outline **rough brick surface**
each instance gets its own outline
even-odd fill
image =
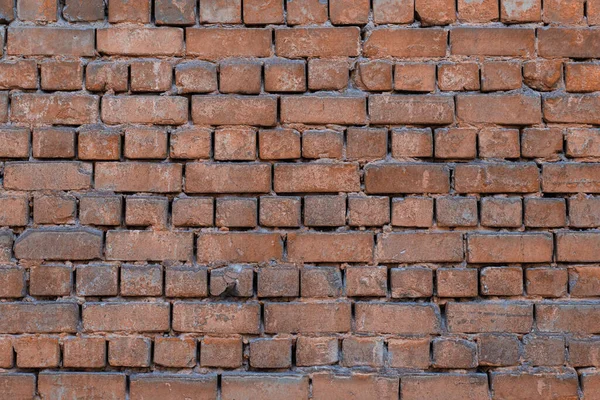
[[[152,399],[263,400],[433,400],[600,399],[600,93],[600,0],[0,0],[0,225],[0,400],[148,400]]]

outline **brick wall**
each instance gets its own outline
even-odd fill
[[[185,400],[490,400],[600,400],[600,279],[600,102],[600,0],[539,0],[259,0],[16,0],[0,0],[2,54],[0,69],[0,400]]]

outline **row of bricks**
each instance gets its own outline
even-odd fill
[[[5,369],[18,368],[80,368],[99,369],[109,367],[146,368],[150,367],[179,368],[190,368],[199,367],[234,369],[244,367],[252,369],[288,369],[294,367],[330,366],[383,368],[438,369],[473,369],[479,366],[507,367],[520,365],[543,366],[599,367],[600,340],[568,338],[568,344],[564,336],[528,334],[520,338],[514,334],[479,334],[470,339],[455,337],[384,338],[380,337],[313,337],[309,336],[243,339],[239,336],[219,337],[170,337],[116,336],[100,337],[88,336],[59,338],[55,336],[0,336],[0,367]]]
[[[367,262],[388,263],[457,263],[465,261],[475,264],[534,263],[567,262],[600,262],[600,233],[595,231],[588,232],[560,231],[553,234],[548,232],[508,233],[473,232],[465,235],[460,232],[389,232],[377,234],[370,232],[319,233],[313,232],[284,233],[242,232],[209,232],[130,230],[108,230],[105,240],[102,231],[90,228],[42,228],[25,230],[14,243],[14,255],[16,259],[35,260],[91,260],[104,259],[118,261],[191,261],[195,258],[200,263],[264,263],[274,261],[287,261],[291,263],[341,263],[346,262],[363,263]],[[9,241],[8,250],[12,247],[12,232],[2,231]],[[76,248],[72,243],[80,243]]]
[[[321,1],[315,0],[285,0],[267,0],[232,0],[225,2],[214,0],[201,0],[197,8],[198,0],[109,0],[108,5],[108,23],[130,22],[146,24],[152,22],[152,14],[157,25],[193,25],[198,22],[196,18],[196,8],[200,23],[241,24],[253,25],[282,24],[296,25],[303,24],[321,24],[330,20],[332,24],[347,25],[364,25],[371,21],[377,24],[410,24],[417,20],[424,26],[450,24],[457,21],[463,23],[484,23],[496,21],[511,23],[543,22],[550,24],[583,24],[600,25],[600,1],[593,0],[579,0],[546,0],[535,0],[524,2],[517,0],[484,0],[474,3],[467,0],[401,0],[373,0],[354,0],[350,1],[336,0]],[[11,22],[15,17],[22,21],[51,22],[57,21],[60,13],[58,0],[48,0],[41,8],[36,0],[17,0],[16,14],[13,10],[14,0],[3,0],[0,4],[0,21]],[[70,22],[86,22],[103,21],[105,17],[105,2],[101,0],[91,0],[83,2],[75,0],[65,0],[61,17]]]
[[[454,27],[450,29],[431,29],[383,27],[373,29],[362,42],[360,27],[260,28],[230,28],[190,27],[185,29],[170,27],[144,27],[128,25],[96,29],[55,26],[44,27],[26,26],[8,26],[6,51],[9,56],[59,56],[92,57],[96,54],[119,56],[183,56],[206,60],[217,60],[233,57],[250,57],[263,58],[275,55],[286,58],[305,58],[356,57],[361,55],[368,58],[442,58],[448,56],[509,56],[531,58],[537,55],[546,58],[597,58],[600,54],[600,49],[597,45],[600,30],[585,28],[564,28],[558,27],[542,28]]]
[[[197,95],[191,96],[191,120],[197,125],[249,125],[265,127],[276,126],[279,121],[283,124],[325,125],[329,124],[352,125],[450,125],[456,122],[468,124],[486,124],[528,126],[543,123],[600,124],[600,96],[589,94],[546,95],[542,97],[538,94],[513,92],[498,94],[410,95],[372,94],[368,97],[353,95],[345,96],[335,95],[283,96]],[[60,93],[47,94],[14,92],[10,96],[10,118],[8,105],[9,97],[8,92],[0,92],[0,121],[34,125],[82,125],[103,122],[108,125],[131,124],[182,125],[188,123],[190,98],[179,96],[142,95],[136,96],[100,96],[78,93],[74,94]]]
[[[110,296],[139,297],[202,298],[212,296],[249,298],[255,295],[259,298],[294,297],[312,298],[359,297],[389,297],[393,299],[440,298],[470,298],[480,296],[523,296],[524,276],[527,296],[552,298],[569,296],[576,298],[600,296],[600,267],[589,266],[557,267],[532,267],[524,270],[520,267],[449,268],[441,267],[434,269],[419,267],[387,268],[383,266],[348,266],[342,270],[334,266],[273,266],[259,268],[256,272],[252,266],[238,265],[216,268],[209,270],[205,267],[177,266],[163,268],[157,265],[117,265],[93,264],[74,267],[63,265],[31,266],[28,271],[20,266],[0,266],[0,298],[22,298],[28,294],[35,297],[58,296],[106,297]],[[76,288],[73,292],[73,272],[76,277]]]
[[[518,197],[483,197],[479,200],[475,197],[446,196],[434,198],[424,197],[391,198],[379,196],[333,195],[296,197],[264,196],[259,198],[225,197],[211,198],[207,197],[175,198],[171,204],[168,198],[153,196],[126,196],[124,209],[122,196],[83,195],[79,197],[69,194],[33,194],[33,224],[71,225],[77,223],[77,207],[79,203],[79,222],[84,225],[137,227],[151,226],[161,230],[170,225],[177,227],[202,227],[253,228],[258,226],[282,228],[351,226],[356,227],[372,227],[388,225],[410,228],[449,227],[477,227],[479,221],[483,228],[557,228],[567,226],[578,228],[600,228],[600,197],[572,197],[568,199],[569,215],[567,219],[567,200],[562,198],[525,198],[524,202]],[[0,195],[0,225],[17,227],[30,225],[30,203],[27,195],[11,193]]]
[[[436,87],[441,91],[480,91],[489,92],[521,89],[523,80],[530,88],[540,91],[552,91],[562,86],[563,62],[559,60],[509,61],[483,61],[480,66],[477,62],[446,63],[395,63],[385,60],[362,61],[354,63],[345,58],[328,59],[292,60],[277,58],[261,60],[238,59],[223,61],[218,64],[201,61],[189,61],[176,64],[174,69],[175,83],[173,88],[173,61],[139,60],[128,62],[95,61],[86,65],[85,88],[90,91],[144,92],[210,93],[218,91],[224,93],[257,94],[264,92],[304,92],[308,90],[347,90],[350,81],[354,87],[367,91],[436,92]],[[40,69],[40,88],[47,91],[82,90],[84,65],[79,60],[46,60],[39,63],[34,60],[16,60],[0,62],[0,89],[36,89],[38,85],[38,64]],[[567,92],[592,92],[600,90],[600,65],[587,62],[566,62],[564,66],[564,87]]]
[[[435,335],[443,333],[515,333],[526,334],[534,331],[540,333],[561,333],[573,335],[587,335],[600,333],[598,318],[600,311],[600,301],[569,301],[487,301],[447,302],[440,308],[439,304],[417,302],[336,301],[287,302],[230,302],[176,301],[172,303],[163,301],[145,302],[87,302],[80,306],[73,302],[0,302],[0,334],[31,333],[120,332],[128,333],[153,332],[174,332],[224,335],[235,334],[326,334],[337,333],[407,335]]]
[[[357,163],[327,162],[297,163],[231,163],[191,162],[185,164],[185,181],[182,164],[176,163],[129,162],[98,162],[94,164],[76,161],[50,162],[31,161],[27,162],[4,162],[3,189],[21,191],[64,190],[86,190],[94,188],[100,191],[162,193],[192,193],[219,194],[242,193],[320,193],[355,192],[363,191],[369,194],[414,194],[419,193],[442,194],[452,192],[463,194],[476,193],[593,193],[600,192],[600,183],[596,178],[600,170],[600,163],[543,163],[540,167],[534,162],[445,164],[435,163],[369,163],[362,170]],[[361,177],[365,184],[361,189]]]
[[[495,371],[487,373],[405,374],[400,376],[367,374],[315,373],[310,376],[298,374],[245,374],[239,373],[181,375],[169,374],[134,374],[128,377],[122,373],[94,373],[42,372],[37,376],[31,373],[5,374],[0,375],[0,383],[6,392],[2,400],[34,400],[36,389],[43,399],[84,398],[90,400],[149,400],[153,399],[194,400],[278,400],[284,392],[285,398],[291,400],[346,400],[351,399],[374,400],[491,400],[523,400],[576,399],[582,394],[586,400],[597,400],[600,389],[600,374],[593,370],[583,371],[579,374],[573,369],[536,369],[529,371]]]
[[[345,131],[328,129],[318,129],[306,130],[301,133],[293,129],[258,130],[250,127],[223,127],[213,130],[201,127],[184,127],[171,131],[158,127],[127,127],[122,130],[98,127],[84,127],[78,131],[74,128],[35,128],[32,135],[27,127],[0,126],[0,158],[17,159],[27,159],[31,156],[40,159],[71,159],[76,157],[81,160],[120,160],[122,155],[128,159],[213,159],[217,161],[252,161],[258,158],[262,160],[331,159],[373,161],[386,159],[389,150],[391,157],[400,160],[410,158],[436,158],[448,160],[460,160],[480,158],[501,159],[538,158],[553,161],[562,156],[572,158],[600,157],[600,130],[589,128],[525,128],[520,133],[518,129],[488,128],[440,128],[433,131],[429,128],[393,128],[389,134],[387,128],[349,128]]]

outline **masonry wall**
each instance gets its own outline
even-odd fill
[[[600,399],[600,196],[600,63],[600,0],[528,0],[255,0],[1,0],[0,123],[0,400],[164,400],[429,400]]]

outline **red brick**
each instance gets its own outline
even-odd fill
[[[355,303],[355,320],[356,326],[355,331],[359,333],[386,333],[400,335],[434,334],[440,332],[441,328],[441,320],[439,308],[435,304],[407,303]]]
[[[436,199],[436,220],[439,226],[447,226],[451,227],[462,226],[476,226],[478,217],[477,208],[477,199],[473,197],[455,197],[450,196],[446,197],[441,197]]]
[[[433,137],[431,129],[427,128],[420,129],[418,128],[402,128],[400,129],[392,129],[392,146],[391,151],[392,157],[399,159],[417,157],[433,157]]]
[[[0,89],[37,89],[37,74],[38,74],[36,61],[32,60],[23,60],[9,61],[7,60],[0,63]]]
[[[226,23],[233,24],[242,22],[242,7],[241,0],[205,0],[200,6],[199,12],[200,16],[200,22],[205,23]]]
[[[39,158],[71,158],[75,156],[75,130],[68,128],[41,128],[37,129],[34,129],[32,139],[32,152],[34,157]]]
[[[256,368],[290,368],[292,360],[291,354],[292,350],[292,343],[291,339],[281,338],[275,338],[271,339],[255,339],[250,341],[250,366]]]
[[[67,296],[71,294],[73,284],[72,279],[72,269],[70,266],[58,265],[45,265],[43,266],[33,266],[30,268],[29,281],[29,293],[33,296]]]
[[[460,193],[522,193],[537,192],[540,186],[539,177],[539,171],[537,165],[530,163],[514,163],[510,164],[492,163],[486,164],[461,164],[456,166],[454,175],[455,183],[455,190]]]
[[[265,196],[260,198],[259,223],[261,225],[269,227],[280,227],[284,228],[289,227],[297,227],[300,225],[301,215],[301,202],[299,197],[289,197]]]
[[[355,399],[362,398],[366,400],[372,400],[376,399],[389,400],[396,399],[399,392],[399,385],[397,377],[375,375],[373,374],[355,374],[347,376],[341,375],[334,375],[330,373],[324,374],[317,374],[313,376],[313,398],[316,400],[330,400]]]
[[[536,60],[528,61],[523,64],[523,77],[524,83],[535,90],[544,91],[551,91],[555,89],[561,81],[562,75],[562,60],[542,60]]]
[[[442,64],[438,66],[438,85],[441,91],[476,91],[480,89],[480,78],[479,65],[475,63],[471,63],[465,62],[466,63],[446,64]]]
[[[401,391],[404,400],[415,400],[423,398],[430,400],[456,400],[467,399],[480,400],[489,399],[488,386],[488,380],[486,374],[477,373],[469,374],[439,374],[434,374],[416,375],[403,377],[401,381]]]
[[[259,94],[261,90],[262,78],[262,63],[253,61],[238,60],[221,62],[219,70],[219,89],[221,93]]]
[[[391,368],[398,368],[428,369],[431,363],[430,356],[430,340],[428,336],[424,338],[404,339],[388,339],[388,363]]]
[[[8,369],[13,368],[14,364],[14,356],[13,341],[11,337],[4,337],[0,339],[0,367]],[[10,389],[5,386],[9,386],[0,379],[0,388],[2,388],[4,395]],[[3,378],[7,377],[6,373]]]
[[[521,267],[486,267],[481,269],[480,278],[481,293],[484,295],[501,296],[518,296],[523,294],[523,273]]]
[[[95,185],[96,189],[124,192],[136,192],[136,191],[161,193],[176,192],[181,191],[182,173],[182,166],[179,164],[164,164],[137,162],[125,162],[121,163],[111,162],[95,163]]]
[[[352,57],[358,56],[360,52],[360,31],[358,27],[317,27],[313,28],[276,29],[275,33],[275,51],[278,56],[290,58],[316,57],[320,58],[349,56]]]
[[[339,159],[343,158],[344,146],[344,137],[343,132],[328,130],[307,130],[302,135],[302,157],[312,159],[324,158]]]
[[[104,338],[100,337],[69,337],[63,341],[63,366],[69,368],[103,368],[106,364],[106,342]]]
[[[169,153],[171,158],[180,159],[206,159],[210,157],[211,151],[212,133],[210,129],[201,127],[192,126],[188,127],[183,127],[171,132],[169,141],[170,145]]]
[[[546,97],[543,104],[544,110],[544,119],[548,122],[572,123],[593,124],[597,124],[600,120],[597,112],[600,107],[600,97],[593,95],[587,95],[569,95],[550,97]]]
[[[159,302],[150,303],[142,302],[112,303],[102,303],[88,302],[83,305],[82,311],[83,330],[87,332],[163,332],[169,331],[170,325],[169,321],[170,311],[169,303]]]
[[[292,375],[282,376],[256,375],[257,376],[248,375],[246,376],[234,375],[224,376],[222,380],[222,400],[246,400],[257,399],[272,400],[277,399],[283,392],[288,400],[303,400],[307,398],[309,387],[309,380],[307,376]]]
[[[512,334],[482,334],[477,335],[478,353],[478,358],[480,366],[513,366],[519,364],[521,353],[521,343],[518,337]]]
[[[76,293],[80,296],[116,296],[118,293],[118,283],[119,267],[115,265],[79,265],[76,270]]]
[[[446,313],[448,330],[453,333],[482,333],[493,332],[516,333],[527,333],[532,329],[533,323],[533,304],[529,304],[516,302],[503,302],[499,303],[489,302],[485,303],[475,302],[463,302],[459,303],[451,302],[446,304]]]
[[[565,82],[566,90],[570,92],[592,92],[600,90],[600,70],[597,65],[586,63],[565,63]]]
[[[16,258],[22,259],[51,260],[88,260],[100,258],[102,254],[102,236],[101,231],[88,228],[53,228],[49,229],[30,229],[21,234],[15,242],[14,250]],[[72,245],[77,242],[77,246]]]
[[[80,197],[79,202],[80,212],[79,216],[81,224],[90,225],[100,225],[113,226],[120,225],[121,221],[122,205],[122,201],[120,196],[100,196],[91,195]]]
[[[573,197],[569,199],[569,225],[573,227],[585,228],[596,227],[600,226],[600,198],[592,197]]]
[[[0,197],[0,225],[7,226],[26,226],[29,221],[29,200],[27,196],[22,194],[16,195],[4,195]]]
[[[509,129],[489,128],[478,131],[478,136],[479,156],[482,158],[519,158],[520,154],[519,134],[519,130],[515,129]]]
[[[154,363],[167,367],[193,367],[196,363],[196,341],[192,338],[186,338],[172,337],[164,338],[156,338],[154,344]]]
[[[598,25],[600,22],[600,3],[596,0],[590,0],[587,4],[587,19],[589,24],[592,25]]]
[[[384,94],[382,95],[372,95],[369,99],[369,112],[371,123],[376,124],[388,124],[443,125],[453,123],[454,103],[452,97],[442,96],[397,96]]]
[[[14,11],[14,1],[12,0],[2,0],[0,3],[0,21],[3,23],[11,22],[15,18]]]
[[[4,127],[0,129],[0,157],[5,158],[28,158],[29,152],[30,131],[26,128],[12,127]]]
[[[326,22],[328,18],[328,4],[322,2],[318,0],[286,0],[287,22],[290,25],[299,25],[320,24]]]
[[[338,359],[338,342],[337,338],[323,337],[311,337],[299,336],[296,341],[296,365],[301,366],[312,366],[329,365],[337,363]]]
[[[97,122],[99,114],[98,109],[99,100],[97,96],[82,94],[54,94],[22,93],[16,93],[11,96],[11,121],[32,124],[44,124],[77,125],[88,124]]]
[[[199,233],[197,239],[197,258],[199,262],[217,263],[218,262],[246,262],[250,263],[267,262],[271,260],[281,260],[283,253],[283,245],[279,233],[260,233],[230,232],[228,233]]]
[[[243,125],[266,126],[272,126],[276,125],[277,119],[277,102],[276,98],[270,96],[258,97],[228,96],[192,96],[192,119],[195,124],[210,125]]]
[[[346,222],[346,196],[333,195],[329,196],[325,195],[326,196],[306,196],[304,199],[304,225],[309,226],[321,227],[334,226],[343,226]]]
[[[4,266],[0,268],[0,298],[15,298],[24,297],[25,293],[25,271],[23,268],[15,266]]]
[[[382,164],[378,165],[372,165],[365,167],[365,185],[367,193],[445,193],[449,191],[449,171],[447,167],[430,164]]]
[[[385,158],[388,146],[388,133],[386,128],[348,128],[346,135],[346,155],[347,159],[364,160],[375,160]]]
[[[475,343],[464,339],[444,338],[437,338],[432,341],[433,364],[434,368],[461,368],[465,369],[477,367],[478,363],[477,356],[477,348]]]
[[[569,364],[576,367],[586,367],[598,365],[599,348],[598,345],[600,344],[596,339],[592,338],[574,339],[568,339],[569,355]]]
[[[73,303],[59,302],[14,303],[8,303],[4,302],[0,304],[0,315],[2,315],[2,319],[0,319],[0,333],[9,333],[13,334],[22,333],[70,333],[77,332],[77,327],[79,319],[79,310],[77,304]]]
[[[566,155],[572,157],[596,157],[600,156],[600,130],[581,128],[571,128],[566,131]]]
[[[538,329],[542,332],[568,332],[571,334],[594,334],[600,331],[600,328],[596,322],[599,310],[596,304],[567,303],[546,304],[542,304],[536,305],[536,316]]]
[[[301,269],[301,293],[302,297],[326,298],[337,297],[341,296],[343,285],[342,277],[340,269],[337,267],[326,267],[320,266],[314,267],[306,266]]]
[[[60,60],[49,60],[41,63],[41,88],[44,90],[79,90],[82,88],[83,74],[83,66],[80,61]]]
[[[66,0],[63,9],[63,17],[70,22],[90,22],[102,20],[104,19],[105,11],[105,3],[101,0]]]
[[[407,63],[403,64],[395,64],[394,81],[394,89],[399,91],[420,92],[434,92],[436,85],[436,67],[434,64],[418,63],[410,64]]]
[[[474,268],[438,268],[436,271],[437,293],[438,297],[476,297],[478,294],[478,271]]]
[[[134,56],[182,56],[184,51],[183,34],[183,30],[179,28],[167,27],[155,28],[133,27],[112,27],[97,29],[97,51],[102,54],[111,55]]]
[[[529,295],[547,297],[561,297],[567,294],[567,287],[568,273],[565,268],[549,268],[542,267],[538,268],[530,268],[526,269],[526,281],[525,281],[527,293]]]
[[[138,261],[147,261],[154,260],[158,261],[171,260],[191,260],[193,253],[193,234],[189,232],[134,231],[109,231],[106,235],[106,258],[109,260]]]
[[[261,159],[266,160],[291,159],[300,158],[301,152],[301,145],[300,134],[296,131],[292,129],[275,129],[271,130],[260,130],[258,138],[259,146],[259,154]]]
[[[293,97],[284,95],[281,99],[281,121],[285,123],[326,124],[364,124],[367,118],[366,109],[366,98],[362,97],[313,96]]]
[[[568,25],[573,24],[580,24],[584,22],[585,6],[585,2],[581,0],[568,0],[564,1],[550,0],[544,1],[543,21],[548,24],[555,23]]]
[[[394,298],[418,298],[431,297],[433,294],[433,271],[427,268],[413,267],[406,268],[393,268],[390,270],[391,274],[391,296]]]
[[[185,191],[188,193],[266,193],[270,191],[271,187],[271,168],[270,164],[262,163],[244,164],[226,163],[188,163],[186,166],[186,184]]]
[[[497,1],[489,0],[483,0],[479,2],[472,2],[468,0],[458,0],[457,3],[458,15],[459,21],[471,23],[484,23],[498,20],[499,14],[499,5]]]
[[[322,333],[349,332],[351,328],[351,306],[349,302],[341,301],[337,302],[301,303],[298,302],[280,303],[264,303],[264,328],[266,333]]]
[[[299,271],[297,267],[284,265],[282,266],[272,266],[260,268],[258,272],[257,285],[257,293],[258,297],[299,297]]]
[[[157,25],[193,25],[195,22],[195,14],[196,2],[192,0],[177,1],[175,0],[156,0],[154,3],[154,7],[155,21]]]
[[[174,398],[187,399],[194,399],[217,400],[217,376],[212,374],[190,376],[170,374],[163,374],[155,375],[142,373],[130,376],[130,400],[150,400],[154,398],[169,398],[169,396],[181,396]]]
[[[93,91],[105,91],[112,90],[116,92],[122,92],[127,90],[128,86],[127,82],[128,78],[128,65],[124,63],[95,61],[90,63],[86,66],[86,72],[85,85],[88,90]]]
[[[201,198],[195,197],[185,198],[174,198],[172,205],[172,222],[174,226],[213,226],[213,211],[214,207],[212,198]]]
[[[358,196],[348,196],[348,224],[351,226],[379,226],[387,224],[390,222],[390,207],[389,198],[385,197],[373,196],[366,197]]]
[[[186,302],[175,302],[173,305],[173,330],[179,332],[195,332],[213,334],[255,334],[259,333],[260,307],[258,303],[248,302],[243,304],[212,302],[214,303]]]
[[[166,269],[165,276],[165,295],[168,297],[204,297],[208,296],[208,275],[206,267],[188,266],[174,266]]]
[[[406,197],[402,198],[392,198],[392,215],[391,222],[393,226],[412,227],[429,227],[433,225],[433,205],[434,203],[432,198],[416,197]]]
[[[540,198],[527,198],[525,201],[525,226],[532,227],[541,228],[545,227],[548,228],[565,226],[567,224],[566,209],[566,204],[564,199]]]
[[[4,173],[4,188],[16,190],[76,190],[89,188],[91,183],[91,164],[76,162],[58,162],[54,163],[32,162],[15,162],[5,164]]]
[[[238,368],[242,365],[243,351],[243,345],[240,337],[230,337],[226,338],[216,337],[205,337],[202,341],[200,359],[200,365],[203,367],[237,368]]]
[[[275,164],[274,169],[274,190],[278,193],[311,192],[349,192],[358,191],[360,186],[360,178],[357,164],[351,163],[314,163],[310,164]]]
[[[446,54],[447,40],[447,32],[441,29],[431,29],[423,30],[419,29],[389,28],[380,28],[372,31],[363,46],[364,55],[369,58],[373,58],[394,57],[398,58],[409,57],[444,57]]]
[[[434,135],[435,149],[435,157],[443,159],[471,159],[476,158],[477,152],[476,146],[477,138],[477,130],[470,128],[450,128],[446,129],[440,129],[436,130]]]
[[[244,160],[249,161],[255,159],[257,146],[256,141],[256,129],[247,127],[229,127],[227,128],[220,128],[215,131],[214,136],[214,156],[215,160],[223,161],[238,160]]]
[[[379,234],[377,243],[376,254],[376,259],[380,262],[391,263],[420,262],[455,262],[464,260],[463,251],[462,234],[454,232],[434,232],[430,233],[412,232],[404,232],[400,233]],[[430,250],[435,248],[435,252]]]
[[[126,375],[118,373],[101,373],[67,372],[44,372],[39,374],[38,381],[38,391],[43,399],[57,399],[62,397],[71,398],[86,398],[91,400],[108,399],[124,399],[126,395]]]
[[[533,263],[548,262],[552,261],[553,253],[553,243],[551,235],[542,233],[518,233],[492,234],[474,233],[468,235],[468,241],[467,252],[469,262],[476,263]]]
[[[594,30],[590,30],[579,28],[550,27],[545,29],[538,29],[538,52],[541,57],[550,58],[558,58],[562,57],[577,58],[592,58],[597,57],[600,52],[600,48],[598,44],[598,33]]]
[[[129,159],[157,159],[166,158],[167,154],[167,147],[168,135],[166,130],[161,128],[145,127],[143,128],[128,128],[125,130],[124,141],[124,156]]]
[[[306,91],[307,83],[306,84],[305,62],[302,60],[282,60],[278,59],[265,63],[264,71],[265,77],[265,91],[270,92],[302,92]]]
[[[243,2],[243,15],[244,23],[249,25],[258,24],[260,25],[265,24],[280,24],[284,22],[284,13],[283,0],[247,0]]]
[[[467,123],[481,123],[515,125],[531,125],[539,123],[541,119],[541,101],[539,96],[505,94],[497,95],[485,95],[478,94],[474,95],[457,95],[457,118]]]
[[[451,54],[455,55],[474,56],[516,56],[531,57],[535,52],[535,30],[526,28],[456,28],[451,31],[450,36]]]
[[[412,23],[414,20],[414,1],[398,0],[389,1],[381,0],[375,0],[373,3],[373,19],[376,24],[381,24],[394,23],[401,24]]]
[[[95,41],[94,33],[94,29],[84,29],[61,27],[19,26],[19,27],[9,27],[7,38],[7,55],[28,56],[34,55],[49,56],[58,56],[89,57],[94,56]]]
[[[597,175],[600,170],[600,164],[593,163],[589,164],[567,163],[562,163],[558,164],[544,164],[542,171],[543,190],[547,193],[576,193],[580,192],[587,193],[593,193],[600,192],[600,182],[596,180]]]
[[[142,296],[146,297],[153,296],[161,296],[163,292],[163,271],[160,265],[122,265],[120,271],[120,294],[123,296]]]
[[[151,1],[147,0],[111,0],[108,5],[108,20],[110,23],[131,22],[144,24],[150,22],[150,13]]]
[[[363,366],[376,368],[383,366],[384,352],[384,344],[382,338],[378,338],[348,337],[343,339],[342,348],[343,356],[341,362],[342,366],[349,367],[358,367]]]
[[[558,336],[547,336],[528,334],[523,338],[524,346],[524,359],[532,365],[535,366],[562,366],[565,362],[565,338]]]
[[[481,214],[481,222],[482,226],[497,227],[520,227],[522,224],[522,204],[520,198],[485,197],[480,200]]]
[[[354,233],[289,233],[287,236],[287,242],[288,260],[294,262],[370,262],[373,258],[373,251],[374,239],[372,233],[363,233],[358,232]]]
[[[512,90],[521,88],[522,82],[521,64],[518,62],[485,62],[482,67],[481,87],[482,91],[488,92],[491,91],[501,91]]]
[[[387,292],[387,268],[383,266],[379,267],[359,266],[347,266],[345,275],[346,281],[346,295],[350,297],[379,297],[386,296]]]
[[[533,400],[539,400],[553,398],[574,399],[578,399],[578,381],[577,374],[573,373],[557,374],[559,373],[529,373],[493,372],[491,375],[491,387],[496,398],[500,399],[521,398],[525,398]]]
[[[212,28],[208,29],[204,27],[202,28],[186,28],[186,55],[195,57],[206,60],[217,60],[230,57],[268,57],[272,55],[271,43],[272,34],[271,29],[225,28]]]
[[[370,2],[366,0],[353,0],[349,2],[340,0],[329,0],[329,9],[330,19],[333,24],[340,25],[365,24],[369,21]]]
[[[423,26],[442,25],[447,25],[456,21],[456,6],[455,1],[449,0],[415,0],[415,11]]]
[[[388,91],[392,89],[392,71],[393,65],[391,62],[380,60],[373,60],[359,63],[354,73],[354,81],[357,87],[362,90],[373,91]]]
[[[163,92],[169,90],[172,84],[172,67],[170,63],[165,61],[135,61],[130,64],[131,78],[130,84],[132,92]]]
[[[518,0],[502,0],[500,6],[500,11],[501,21],[505,23],[514,23],[537,22],[541,21],[542,5],[541,0],[520,1]]]
[[[217,198],[216,202],[215,225],[221,227],[245,227],[249,228],[257,226],[257,200],[254,198]]]
[[[521,136],[521,153],[524,158],[545,158],[550,160],[554,160],[558,158],[558,153],[561,153],[563,149],[563,133],[561,128],[527,128],[522,131]]]
[[[349,76],[349,64],[348,59],[320,59],[312,58],[308,60],[308,85],[310,90],[340,90],[347,87]]]
[[[175,68],[175,83],[178,89],[182,93],[209,93],[217,90],[217,71],[216,66],[210,63],[201,61],[194,61],[178,64]]]
[[[151,342],[149,339],[142,337],[113,337],[108,340],[108,362],[110,366],[125,367],[149,367],[151,358],[150,350],[151,348]]]
[[[187,98],[176,96],[148,96],[103,96],[101,105],[102,109],[101,117],[104,123],[111,125],[122,124],[145,124],[168,125],[180,125],[185,124],[188,120],[188,102]]]
[[[78,158],[84,160],[119,160],[121,152],[121,133],[118,131],[114,131],[98,127],[90,127],[79,130],[78,141]]]
[[[18,337],[13,343],[14,350],[16,354],[16,365],[20,368],[47,368],[58,367],[60,360],[60,348],[58,338],[50,337]]]
[[[562,262],[597,262],[600,258],[600,248],[598,248],[598,244],[600,241],[600,235],[595,232],[562,232],[556,234],[557,250],[557,261]]]

